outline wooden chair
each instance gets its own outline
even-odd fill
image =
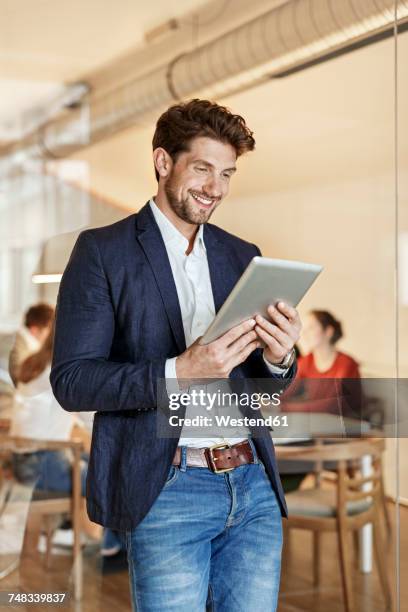
[[[323,532],[336,532],[339,551],[344,604],[346,612],[354,612],[354,608],[349,549],[347,542],[349,533],[354,533],[370,522],[373,526],[374,546],[378,572],[386,604],[388,610],[393,610],[393,599],[387,572],[387,562],[384,556],[385,546],[380,527],[380,511],[382,507],[382,470],[381,457],[386,445],[384,439],[369,439],[365,440],[341,441],[321,440],[314,446],[308,447],[302,446],[280,449],[281,456],[288,460],[310,461],[321,466],[324,461],[336,462],[336,472],[331,471],[329,479],[331,486],[323,487],[326,480],[324,471],[317,473],[315,487],[297,490],[286,495],[289,514],[289,519],[284,527],[289,531],[293,528],[311,530],[313,534],[313,580],[316,587],[319,583],[319,559],[320,537]],[[360,459],[369,454],[372,458],[372,475],[365,477],[358,475],[351,476],[347,469],[348,461]]]
[[[56,527],[55,517],[63,513],[67,513],[71,515],[74,536],[73,551],[72,579],[74,588],[74,598],[78,601],[82,599],[83,581],[82,553],[80,540],[81,534],[80,512],[81,504],[81,478],[80,461],[83,448],[83,441],[76,439],[65,441],[52,441],[15,437],[0,433],[0,448],[2,456],[7,452],[11,453],[18,448],[24,448],[26,452],[35,452],[41,450],[64,450],[69,449],[73,453],[72,476],[72,492],[67,494],[56,492],[35,492],[30,504],[27,525],[32,524],[37,525],[44,523],[46,532],[46,550],[45,561],[46,567],[50,567],[52,544],[52,537]]]

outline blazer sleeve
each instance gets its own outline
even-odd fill
[[[155,409],[157,405],[157,379],[165,377],[165,358],[154,361],[145,360],[139,363],[120,363],[109,360],[115,327],[115,318],[108,279],[105,274],[96,239],[89,229],[80,234],[62,278],[57,301],[54,335],[54,346],[50,381],[56,399],[66,411],[116,411],[131,410],[142,411]]]

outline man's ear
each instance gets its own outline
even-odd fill
[[[164,148],[158,146],[153,152],[153,159],[155,167],[160,177],[166,179],[169,175],[171,170],[172,164],[172,160],[170,156]]]

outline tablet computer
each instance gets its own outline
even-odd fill
[[[282,301],[294,307],[298,304],[322,270],[322,266],[314,264],[288,260],[273,259],[256,256],[252,260],[240,278],[200,341],[200,344],[207,344],[215,340],[232,328],[245,320],[253,317],[258,313],[268,319],[267,306]]]

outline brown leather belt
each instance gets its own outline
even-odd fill
[[[186,465],[192,467],[205,467],[210,469],[215,473],[221,473],[229,471],[244,464],[255,463],[255,460],[251,446],[248,441],[244,441],[230,446],[226,443],[204,448],[187,447],[186,456]],[[178,446],[172,464],[180,467],[181,461],[181,448]]]

